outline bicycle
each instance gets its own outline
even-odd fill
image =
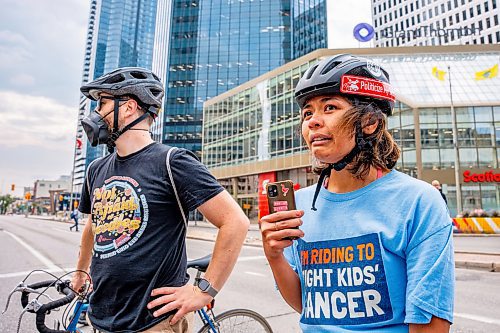
[[[19,333],[23,315],[27,312],[36,314],[36,328],[41,333],[84,333],[77,325],[82,323],[82,326],[89,325],[81,321],[81,315],[87,311],[88,307],[88,288],[90,283],[86,284],[82,293],[76,293],[70,286],[70,280],[61,280],[64,276],[73,273],[71,272],[66,274],[61,277],[56,277],[49,273],[41,270],[57,279],[33,283],[28,285],[25,282],[34,271],[30,272],[9,294],[5,308],[2,314],[4,314],[8,309],[12,295],[17,292],[21,292],[21,304],[23,308],[18,320],[17,333]],[[57,319],[53,330],[45,325],[46,316],[53,311],[57,311],[63,306],[71,303],[75,300],[73,307],[74,309],[72,315],[68,317],[68,310],[71,306],[67,307],[62,316],[62,323]],[[48,294],[49,288],[55,288],[63,297],[54,301]],[[48,298],[51,302],[44,304],[40,303],[41,296]],[[38,296],[30,300],[29,294],[37,294]],[[62,324],[64,330],[60,330]],[[44,288],[41,292],[37,290]],[[69,323],[65,323],[69,320]]]
[[[36,327],[39,332],[44,333],[84,333],[81,329],[77,327],[81,314],[87,311],[88,307],[87,299],[88,297],[87,291],[79,294],[72,290],[68,280],[64,281],[59,278],[52,280],[34,283],[29,285],[24,283],[32,272],[9,294],[5,309],[2,313],[7,312],[11,297],[16,292],[21,292],[21,303],[24,309],[19,318],[17,333],[19,333],[22,318],[25,312],[36,313]],[[273,333],[272,328],[264,317],[256,312],[248,309],[234,309],[226,311],[216,316],[214,312],[215,299],[212,302],[196,312],[201,320],[202,326],[197,333]],[[45,325],[46,315],[53,311],[71,303],[75,298],[73,314],[69,319],[69,323],[66,324],[68,318],[64,313],[62,316],[62,322],[57,321],[53,330]],[[196,269],[197,273],[194,282],[196,286],[203,273],[205,273],[211,260],[211,254],[201,258],[189,261],[186,268]],[[46,292],[51,288],[55,288],[63,297],[54,301]],[[49,298],[52,301],[46,304],[42,304],[39,300],[42,296]],[[36,298],[29,300],[30,293],[39,294]],[[69,305],[64,312],[66,313],[71,306]],[[43,288],[45,289],[40,292],[36,290]],[[60,330],[62,325],[65,330]],[[88,284],[85,289],[88,290]]]
[[[213,311],[215,299],[212,302],[201,309],[196,311],[202,322],[202,327],[197,333],[260,333],[258,332],[273,333],[272,328],[264,317],[256,312],[248,309],[234,309],[226,311],[216,316]],[[206,256],[198,259],[192,260],[188,262],[187,268],[193,268],[197,270],[197,273],[194,282],[196,286],[203,272],[205,273],[211,259],[211,255]]]

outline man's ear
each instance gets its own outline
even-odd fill
[[[127,100],[127,107],[125,115],[127,117],[131,116],[137,112],[139,108],[137,101],[131,98]]]

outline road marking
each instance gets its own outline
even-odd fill
[[[454,316],[462,318],[476,321],[481,322],[492,324],[500,325],[500,320],[495,319],[481,316],[469,314],[459,313],[454,313]]]
[[[249,271],[245,271],[246,274],[257,276],[262,277],[266,277],[266,275],[261,273],[253,272]]]
[[[36,250],[21,239],[17,236],[8,231],[4,230],[2,231],[4,232],[10,236],[29,251],[30,252],[38,259],[49,269],[60,269],[58,266],[49,259]]]
[[[74,234],[76,233],[74,231],[61,229],[59,228],[51,228],[54,230],[61,232]],[[77,235],[81,234],[80,233],[80,231],[79,231],[75,234]]]
[[[75,270],[74,266],[73,268],[61,268],[57,267],[59,268],[53,269],[38,270],[34,272],[33,271],[29,271],[17,272],[0,274],[0,278],[24,277],[33,272],[31,275],[47,274],[46,273],[46,272],[51,273],[68,272],[73,271]]]
[[[265,259],[267,257],[263,256],[249,256],[245,257],[239,257],[237,261],[240,262],[249,261]]]

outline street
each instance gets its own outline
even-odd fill
[[[0,309],[4,309],[8,294],[24,277],[32,269],[48,269],[58,276],[70,270],[75,266],[81,233],[68,231],[70,224],[43,220],[28,219],[21,216],[1,216],[0,223]],[[275,287],[271,272],[260,247],[244,246],[236,267],[224,288],[216,298],[215,312],[219,313],[232,308],[248,308],[258,312],[266,317],[276,332],[299,332],[298,316],[282,299]],[[452,326],[452,332],[472,333],[489,332],[500,332],[500,274],[483,271],[456,269],[456,280],[455,322]],[[481,252],[480,250],[500,253],[498,237],[484,237],[478,242],[476,238],[461,237],[456,239],[456,249],[463,251],[467,250]],[[0,319],[0,332],[16,332],[18,318],[21,312],[20,298],[17,294],[11,301],[10,309]],[[188,258],[193,259],[210,253],[213,247],[213,242],[188,239]],[[36,332],[34,315],[28,313],[23,316],[20,332]],[[34,274],[29,281],[34,282],[50,278],[41,274]],[[59,312],[51,315],[60,317],[63,313]]]

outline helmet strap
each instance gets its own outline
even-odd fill
[[[325,179],[330,175],[332,169],[338,172],[344,169],[348,164],[352,162],[355,157],[363,150],[370,150],[373,146],[372,142],[365,139],[361,126],[360,122],[358,122],[355,127],[356,127],[355,139],[356,143],[352,150],[339,161],[338,162],[329,164],[326,168],[322,170],[317,185],[313,199],[312,206],[311,210],[316,211],[315,203]]]
[[[115,131],[115,127],[113,130],[107,143],[108,149],[108,150],[111,154],[114,150],[116,140],[125,132],[130,129],[135,130],[141,130],[148,131],[150,130],[142,129],[132,129],[132,127],[139,123],[146,118],[150,116],[149,112],[145,112],[145,113],[133,121],[129,124],[125,126],[121,129]],[[118,112],[117,110],[115,114],[119,113]]]

